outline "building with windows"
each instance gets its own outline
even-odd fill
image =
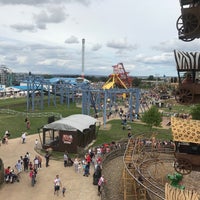
[[[1,65],[0,68],[0,84],[7,86],[8,86],[12,85],[13,79],[13,74],[12,70],[5,66],[6,65]]]

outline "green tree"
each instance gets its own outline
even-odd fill
[[[149,80],[154,80],[154,76],[152,75],[151,75],[146,79]]]
[[[147,124],[150,128],[151,130],[153,126],[156,126],[157,127],[161,125],[162,119],[162,115],[159,111],[159,110],[156,106],[152,106],[147,112],[146,110],[142,116],[141,121]]]
[[[135,77],[134,76],[132,85],[136,87],[140,86],[141,82],[141,79],[137,77]]]
[[[200,104],[198,104],[193,107],[192,108],[190,114],[192,115],[192,119],[196,120],[200,120]]]

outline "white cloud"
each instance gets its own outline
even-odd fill
[[[108,41],[107,43],[107,47],[114,48],[112,49],[125,50],[130,50],[137,49],[137,45],[133,45],[128,43],[126,37],[125,39],[117,40]]]
[[[120,62],[124,64],[126,71],[129,71],[132,76],[142,75],[157,74],[176,75],[176,69],[173,51],[175,49],[187,51],[199,51],[200,42],[196,40],[187,43],[179,40],[176,28],[176,21],[181,13],[181,8],[178,1],[171,0],[165,1],[156,0],[152,1],[122,0],[62,0],[0,0],[0,41],[0,64],[5,64],[14,71],[32,71],[32,73],[46,73],[81,74],[82,48],[81,39],[85,37],[85,74],[96,74],[109,75],[112,71],[112,66]],[[170,9],[170,17],[168,12]]]
[[[91,49],[93,51],[97,51],[101,49],[102,47],[102,45],[100,44],[94,44]]]
[[[10,26],[12,28],[19,32],[25,31],[36,32],[37,30],[35,26],[31,24],[14,24]]]
[[[27,64],[27,57],[25,56],[21,56],[17,57],[17,59],[18,63],[19,61],[19,64]]]
[[[71,36],[65,40],[65,43],[71,44],[75,44],[79,43],[78,38],[75,36]]]
[[[69,15],[65,13],[65,8],[63,7],[57,6],[59,7],[51,7],[51,8],[47,10],[43,10],[38,14],[34,14],[34,17],[33,15],[36,24],[38,28],[42,29],[46,29],[46,24],[50,23],[54,23],[55,24],[60,23],[64,21],[65,21],[68,16]]]
[[[9,4],[18,5],[22,4],[27,5],[33,5],[48,4],[52,4],[67,3],[79,3],[84,5],[88,5],[92,2],[89,0],[0,0],[0,3],[3,4]]]

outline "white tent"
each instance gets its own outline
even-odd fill
[[[79,130],[79,131],[83,132],[83,130],[87,129],[92,125],[94,125],[97,121],[96,119],[87,115],[81,114],[76,114],[69,116],[56,121],[46,125],[45,124],[43,128],[46,129],[58,130],[67,131],[75,131]]]
[[[6,90],[4,91],[9,92],[19,92],[20,90],[14,87],[8,87],[4,89]]]

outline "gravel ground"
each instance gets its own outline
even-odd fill
[[[122,158],[124,157],[120,156],[122,157],[118,157],[112,160],[106,164],[105,165],[103,168],[103,172],[107,181],[104,191],[105,191],[106,200],[123,200],[123,194],[122,196],[123,189],[121,186],[121,181],[123,169],[123,162]]]

